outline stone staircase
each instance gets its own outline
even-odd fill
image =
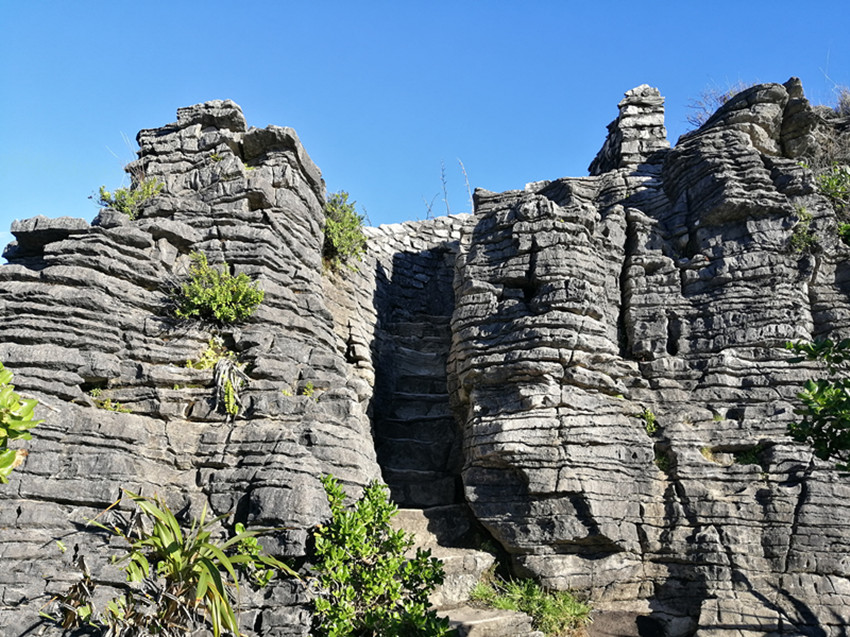
[[[380,393],[374,412],[376,450],[385,481],[390,488],[394,501],[404,507],[431,507],[459,502],[460,438],[450,409],[446,375],[446,358],[451,337],[448,317],[418,314],[389,325],[384,351],[392,358],[392,375],[379,379]]]
[[[495,559],[492,554],[479,550],[461,547],[469,538],[473,531],[474,524],[466,505],[450,505],[421,509],[400,509],[393,521],[393,526],[414,534],[417,548],[430,549],[433,555],[443,561],[445,572],[445,582],[433,592],[430,600],[440,615],[449,619],[451,627],[457,630],[458,637],[543,637],[542,633],[533,630],[530,617],[520,612],[478,608],[468,605],[469,594],[484,572],[494,564]]]

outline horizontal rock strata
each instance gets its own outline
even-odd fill
[[[848,121],[809,105],[797,80],[748,88],[670,149],[659,91],[643,85],[627,93],[589,176],[534,183],[519,191],[475,193],[475,213],[366,229],[369,249],[355,268],[324,272],[321,256],[324,194],[323,178],[290,128],[249,128],[235,103],[218,101],[178,110],[177,123],[139,133],[139,159],[128,167],[135,180],[158,179],[164,192],[143,205],[137,220],[108,209],[93,220],[36,218],[16,223],[0,274],[0,359],[14,372],[17,388],[42,404],[29,457],[0,491],[2,506],[0,633],[17,636],[38,623],[39,608],[80,578],[73,556],[84,554],[104,596],[122,583],[123,573],[106,563],[110,540],[84,525],[126,490],[163,495],[174,510],[197,515],[204,507],[250,524],[288,527],[269,547],[276,555],[303,558],[310,528],[328,515],[319,475],[338,475],[353,495],[371,479],[383,478],[399,505],[415,508],[466,506],[509,556],[515,573],[588,596],[603,617],[598,634],[648,626],[667,635],[840,635],[850,620],[850,482],[786,436],[802,380],[817,369],[788,363],[785,341],[846,334],[850,323],[850,250],[837,238],[837,212],[816,187],[811,168],[846,160]],[[254,317],[219,334],[245,365],[244,411],[233,421],[214,407],[211,372],[185,366],[202,355],[214,329],[174,321],[168,291],[186,274],[193,249],[258,281],[266,296]],[[267,593],[245,593],[242,627],[248,635],[307,635],[310,597],[302,584],[280,581]],[[805,230],[818,241],[801,252],[791,240]],[[107,398],[130,413],[98,409]]]

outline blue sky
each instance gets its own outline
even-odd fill
[[[329,191],[347,190],[366,211],[373,225],[427,217],[427,201],[435,214],[445,213],[440,172],[444,163],[450,212],[468,212],[467,190],[457,159],[463,161],[471,186],[497,191],[520,188],[528,181],[583,175],[600,146],[625,91],[644,82],[657,87],[666,98],[668,133],[672,143],[686,130],[687,102],[705,89],[742,82],[782,82],[797,74],[813,102],[831,102],[835,84],[850,84],[850,3],[762,1],[663,2],[473,1],[222,2],[217,0],[58,2],[0,0],[0,244],[8,242],[11,220],[38,215],[94,218],[98,209],[88,197],[101,185],[113,188],[126,183],[121,167],[134,157],[136,131],[176,121],[176,108],[212,99],[232,99],[241,105],[250,126],[291,125],[324,175]]]

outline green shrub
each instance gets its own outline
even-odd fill
[[[37,404],[36,399],[22,399],[20,395],[14,391],[14,387],[11,383],[14,374],[0,363],[0,483],[8,483],[8,477],[14,469],[22,463],[28,452],[23,449],[8,449],[8,443],[13,440],[28,440],[32,438],[29,430],[44,421],[33,419],[34,409]]]
[[[246,531],[238,524],[235,537],[223,542],[214,540],[212,527],[226,516],[207,521],[205,508],[199,520],[194,520],[188,530],[183,528],[174,515],[159,498],[150,499],[126,492],[140,510],[144,523],[132,527],[151,530],[126,533],[117,526],[107,526],[98,522],[94,525],[126,540],[128,545],[124,554],[115,561],[126,564],[124,568],[129,584],[126,594],[108,603],[104,612],[99,614],[90,601],[94,585],[88,574],[59,600],[59,615],[48,617],[65,628],[99,628],[99,634],[120,635],[184,635],[206,616],[216,637],[224,631],[241,635],[231,599],[239,589],[236,573],[237,568],[264,573],[258,581],[264,585],[271,577],[266,571],[297,577],[291,568],[274,558],[261,553],[261,546],[253,539],[260,531]]]
[[[803,356],[790,359],[789,363],[797,363],[807,359],[821,361],[826,366],[827,378],[807,380],[798,396],[803,406],[793,412],[803,418],[788,425],[788,432],[794,439],[811,445],[816,456],[824,460],[834,460],[838,469],[850,471],[850,380],[847,376],[848,366],[850,362],[850,338],[837,342],[827,339],[810,342],[786,343],[786,348]]]
[[[348,192],[341,191],[330,195],[325,207],[326,222],[324,232],[323,256],[326,266],[333,270],[338,270],[343,263],[350,269],[357,269],[347,261],[353,258],[360,260],[365,251],[367,240],[362,230],[364,218],[356,213],[355,202],[348,202]]]
[[[576,634],[591,621],[589,605],[578,600],[568,591],[548,591],[532,580],[505,580],[491,574],[476,585],[470,595],[471,601],[493,608],[520,611],[532,617],[535,630],[541,631],[550,637],[565,637]]]
[[[850,223],[838,223],[838,233],[840,238],[844,244],[850,246]]]
[[[812,215],[803,207],[799,207],[796,212],[798,221],[793,228],[792,235],[790,239],[790,246],[794,251],[802,253],[813,253],[819,250],[820,245],[817,237],[810,227],[812,219]]]
[[[819,191],[830,199],[838,212],[843,212],[850,203],[850,169],[846,166],[841,165],[834,163],[830,168],[816,177],[816,180]]]
[[[758,465],[763,467],[762,455],[765,449],[762,445],[758,445],[739,451],[733,452],[735,463],[742,465]]]
[[[317,578],[318,594],[315,600],[316,635],[331,637],[363,637],[375,635],[386,637],[437,637],[449,634],[448,620],[438,618],[429,607],[428,596],[444,577],[442,563],[424,550],[418,549],[414,558],[404,556],[414,542],[403,530],[393,531],[388,522],[398,509],[388,500],[385,486],[375,482],[367,486],[361,499],[350,510],[344,507],[345,493],[333,476],[324,476],[322,480],[330,505],[332,518],[315,530],[315,571]]]
[[[645,430],[648,435],[652,436],[658,432],[659,428],[656,416],[653,411],[645,407],[644,410],[637,416],[643,420]]]
[[[194,252],[190,254],[192,262],[189,269],[190,280],[182,284],[172,295],[176,305],[175,313],[178,318],[195,319],[221,324],[230,324],[243,321],[252,315],[264,297],[264,292],[244,273],[234,276],[229,273],[227,264],[223,263],[221,271],[209,265],[206,255],[200,252]]]
[[[119,188],[113,192],[106,190],[105,186],[100,186],[98,203],[104,207],[110,208],[128,215],[132,221],[136,218],[140,207],[143,202],[159,194],[162,190],[163,184],[155,179],[150,178],[142,180],[131,188]]]

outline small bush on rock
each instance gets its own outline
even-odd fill
[[[314,535],[318,594],[315,600],[316,629],[313,634],[319,637],[364,637],[378,635],[385,637],[437,637],[449,634],[448,623],[429,608],[428,596],[444,577],[442,563],[425,550],[418,549],[414,558],[405,556],[413,544],[413,539],[402,530],[394,531],[388,522],[398,509],[388,500],[385,486],[375,482],[367,486],[361,499],[350,510],[344,506],[345,492],[333,476],[324,476],[322,480],[330,505],[332,517],[326,524],[318,526]]]
[[[850,338],[837,342],[827,339],[810,342],[786,343],[786,348],[802,355],[788,361],[795,364],[804,360],[818,360],[825,364],[828,378],[807,380],[798,396],[803,406],[793,412],[803,418],[789,424],[788,433],[796,440],[811,445],[817,457],[824,460],[834,460],[838,469],[850,472],[850,379],[847,375],[850,358]]]
[[[13,374],[0,363],[0,483],[8,483],[8,477],[14,469],[22,463],[27,454],[25,449],[8,449],[9,441],[20,439],[27,440],[32,439],[29,430],[44,421],[33,419],[34,409],[37,404],[36,399],[22,399],[20,395],[15,392],[12,384]]]
[[[842,213],[850,203],[850,168],[836,163],[815,178],[818,186],[819,191],[830,199],[837,212]]]
[[[244,273],[234,276],[229,273],[227,264],[223,263],[221,271],[209,265],[206,255],[199,252],[194,252],[190,255],[192,261],[189,271],[190,279],[174,291],[173,298],[176,304],[175,314],[178,318],[195,319],[221,324],[230,324],[243,321],[252,315],[264,297],[264,292]]]
[[[131,220],[135,220],[138,214],[139,208],[143,202],[159,194],[162,190],[163,184],[155,179],[150,178],[141,180],[138,184],[130,188],[119,188],[113,192],[106,190],[105,186],[100,186],[98,203],[104,207],[110,208],[128,215]]]
[[[357,269],[347,261],[353,258],[360,260],[365,250],[367,240],[362,230],[364,217],[356,213],[355,202],[348,202],[348,192],[341,191],[330,195],[325,207],[326,221],[324,233],[323,256],[326,266],[333,270],[338,270],[343,263],[350,269]]]
[[[796,213],[798,221],[793,228],[792,234],[790,240],[790,246],[795,252],[806,253],[812,253],[817,252],[820,248],[818,237],[811,228],[812,216],[804,207],[799,207]]]

